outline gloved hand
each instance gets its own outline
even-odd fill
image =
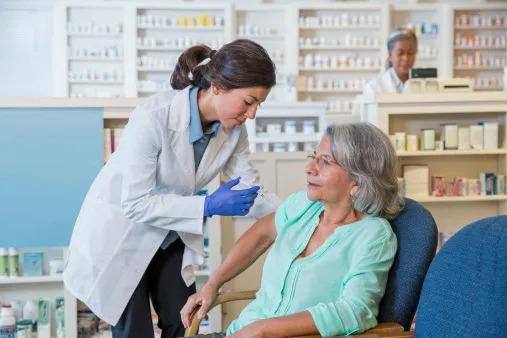
[[[204,209],[204,216],[211,216],[215,215],[228,216],[242,216],[247,215],[257,196],[257,192],[260,187],[256,186],[247,189],[237,190],[231,190],[231,188],[238,184],[240,180],[240,177],[233,179],[221,186],[214,192],[205,198]]]

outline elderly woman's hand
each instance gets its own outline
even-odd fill
[[[218,288],[211,284],[207,283],[196,293],[190,296],[180,312],[181,319],[183,324],[186,329],[191,325],[192,319],[193,314],[197,311],[196,316],[200,319],[204,318],[207,313],[209,308],[216,298],[218,294]]]

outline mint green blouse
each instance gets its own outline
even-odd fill
[[[267,256],[264,264],[260,288],[256,295],[256,299],[246,306],[237,319],[233,321],[227,330],[228,336],[254,321],[275,317],[288,315],[304,311],[309,311],[321,336],[346,335],[366,330],[376,325],[379,304],[384,294],[387,277],[397,249],[397,240],[388,221],[382,218],[368,215],[356,222],[338,227],[326,241],[310,255],[302,258],[296,259],[306,247],[315,229],[319,223],[319,215],[325,210],[321,202],[308,200],[306,190],[291,195],[277,210],[275,220],[277,236]]]

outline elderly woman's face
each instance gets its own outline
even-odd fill
[[[326,135],[321,141],[314,155],[310,157],[306,167],[307,179],[307,195],[310,200],[318,200],[324,203],[334,203],[341,202],[345,199],[351,200],[351,195],[357,188],[356,183],[351,180],[347,172],[340,166],[335,161],[331,152],[330,139]]]

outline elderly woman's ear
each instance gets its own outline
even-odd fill
[[[351,197],[352,197],[356,194],[358,190],[358,186],[356,185],[355,185],[351,188],[350,193]]]

